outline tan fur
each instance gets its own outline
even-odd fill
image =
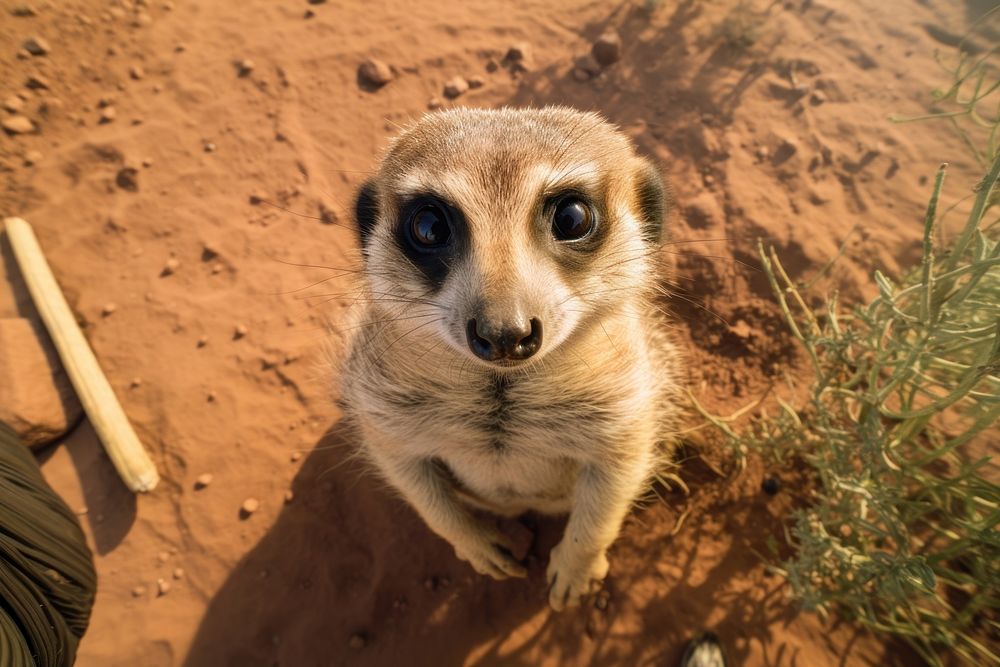
[[[570,514],[563,538],[549,556],[550,604],[557,609],[574,604],[608,573],[607,549],[616,538],[628,509],[648,482],[673,435],[678,383],[676,353],[653,301],[660,281],[658,249],[641,235],[636,180],[650,169],[624,136],[598,116],[556,107],[539,110],[453,110],[427,115],[392,143],[373,181],[380,214],[365,246],[364,282],[342,371],[344,409],[359,424],[364,452],[385,479],[402,494],[435,533],[447,540],[478,572],[499,578],[525,575],[524,567],[510,556],[508,539],[473,509],[514,516],[529,510]],[[461,208],[471,236],[469,251],[453,263],[441,288],[430,291],[393,237],[399,222],[396,202],[403,194],[428,192],[448,197]],[[609,236],[581,274],[571,274],[557,266],[550,248],[530,234],[540,198],[570,187],[603,197]],[[534,357],[507,369],[476,358],[466,345],[465,326],[473,303],[481,303],[499,318],[516,311],[531,313],[545,323],[542,347]]]

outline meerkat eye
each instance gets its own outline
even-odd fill
[[[562,241],[574,241],[582,239],[589,235],[595,227],[595,216],[590,206],[578,197],[570,195],[560,200],[555,207],[552,219],[552,230],[556,239]]]
[[[447,245],[451,235],[451,228],[447,212],[443,206],[436,202],[428,202],[421,205],[410,214],[407,226],[408,236],[412,245],[419,250],[433,250],[442,248]]]

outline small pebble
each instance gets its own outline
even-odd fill
[[[204,489],[212,483],[213,479],[213,475],[210,473],[203,473],[196,478],[195,483],[195,489]]]
[[[160,577],[157,581],[157,588],[158,596],[162,596],[166,595],[169,591],[171,587],[170,582]]]
[[[351,649],[358,650],[363,649],[366,645],[366,640],[364,636],[360,634],[353,634],[350,638],[348,644]]]
[[[129,74],[132,79],[137,80],[141,80],[145,75],[144,69],[138,65],[132,65],[129,69]]]
[[[253,71],[255,66],[252,60],[247,59],[243,59],[237,63],[238,76],[243,77],[249,76]]]
[[[445,83],[443,92],[446,97],[453,99],[458,97],[469,90],[469,83],[462,77],[456,76]]]
[[[183,578],[185,574],[184,569],[179,567],[174,569],[172,575],[174,579],[179,580]]]
[[[138,170],[134,167],[127,166],[120,169],[116,176],[116,184],[122,189],[131,192],[137,192],[139,188],[138,181]]]
[[[117,115],[115,107],[109,105],[102,108],[99,118],[99,123],[104,124],[110,123],[115,120]]]
[[[443,101],[439,98],[436,97],[429,100],[428,105],[427,104],[429,110],[435,110],[439,109],[444,105]]]
[[[38,164],[43,158],[42,152],[35,150],[30,150],[25,153],[23,161],[24,165],[30,167]]]
[[[101,317],[107,317],[114,313],[117,308],[117,304],[110,302],[103,305],[101,311]]]
[[[140,585],[133,588],[131,592],[133,597],[141,597],[145,595],[147,590],[145,586]]]
[[[776,495],[779,491],[781,486],[779,478],[769,476],[763,480],[761,487],[763,491],[769,495]]]
[[[203,347],[208,344],[208,339],[207,335],[203,335],[198,339],[197,343],[197,347],[199,348]]]
[[[161,276],[168,276],[174,274],[180,265],[180,261],[176,258],[172,257],[167,259],[163,268],[161,272]]]
[[[380,60],[369,58],[360,65],[358,71],[358,77],[363,84],[375,87],[381,87],[393,80],[394,75],[390,67],[384,62]]]
[[[591,52],[597,62],[602,66],[608,66],[620,60],[621,56],[621,39],[617,32],[612,30],[608,30],[601,35],[593,44]]]
[[[141,163],[144,168],[149,168],[153,165],[153,161],[152,159],[147,157],[143,159]]]
[[[25,84],[30,89],[49,89],[50,85],[49,81],[45,77],[36,74],[28,77]]]
[[[37,11],[33,6],[26,4],[19,4],[10,8],[10,13],[16,17],[32,17],[37,16]]]
[[[477,89],[483,87],[485,84],[485,78],[479,75],[475,75],[467,79],[467,84],[470,89]]]
[[[293,452],[290,456],[290,461],[294,463],[299,461],[302,457],[302,453],[297,451]]]
[[[33,122],[24,116],[16,115],[3,119],[1,124],[5,131],[11,134],[27,134],[33,132],[35,129]]]
[[[157,556],[159,563],[165,563],[169,560],[170,554],[165,551],[160,551]]]
[[[48,54],[51,50],[51,48],[47,41],[40,37],[32,37],[25,41],[21,47],[33,56],[43,56]]]
[[[216,398],[216,393],[213,391],[209,391],[206,396],[206,400],[209,402],[215,402]]]
[[[258,500],[254,498],[248,498],[241,504],[240,511],[244,518],[248,517],[254,513],[259,509],[260,504]]]
[[[203,146],[204,151],[209,153],[217,151],[216,150],[216,146],[214,143],[210,142],[205,142]]]
[[[133,388],[137,388],[141,386],[142,382],[141,378],[135,377],[130,382],[130,387]]]
[[[284,495],[284,501],[286,504],[292,502],[294,498],[294,494],[291,490],[287,490]]]
[[[813,106],[817,106],[823,104],[826,100],[825,94],[821,91],[816,90],[812,93],[810,97],[810,102]]]
[[[15,95],[13,95],[4,99],[3,106],[5,110],[11,113],[16,113],[22,110],[24,105],[24,100]]]
[[[248,330],[246,326],[242,324],[237,324],[234,329],[234,334],[233,339],[239,339],[247,336]]]

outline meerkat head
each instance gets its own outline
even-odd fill
[[[542,358],[589,326],[598,326],[602,318],[646,296],[661,235],[666,200],[659,172],[646,160],[637,156],[629,139],[597,115],[564,108],[532,110],[451,110],[427,115],[393,141],[375,177],[362,186],[355,206],[367,281],[374,302],[413,324],[413,335],[436,338],[460,353],[496,369],[513,367]]]

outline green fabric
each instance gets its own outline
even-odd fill
[[[74,514],[46,483],[33,457],[8,426],[0,422],[0,667],[67,667],[73,664],[78,643],[87,628],[96,590],[96,576],[90,551]]]

